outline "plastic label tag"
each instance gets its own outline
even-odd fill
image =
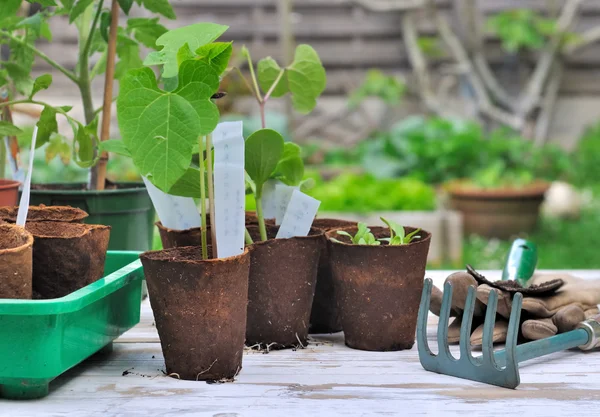
[[[276,188],[277,184],[281,183],[277,180],[269,180],[263,185],[262,194],[262,201],[263,215],[265,219],[275,219],[277,215]]]
[[[218,257],[223,258],[238,255],[244,252],[245,218],[245,194],[244,153],[243,122],[227,122],[219,124],[212,135],[214,147],[214,195],[216,239]]]
[[[38,130],[37,124],[34,128],[29,158],[28,170],[25,181],[23,186],[22,195],[19,204],[16,223],[19,226],[24,227],[25,225],[29,207],[30,197],[31,178],[32,176],[33,166],[35,154],[37,136]]]
[[[201,226],[201,220],[199,210],[194,201],[191,197],[172,196],[164,192],[155,186],[146,178],[142,177],[157,213],[159,219],[163,226],[169,228],[177,230],[182,230],[194,228]]]
[[[309,232],[321,202],[303,193],[296,188],[292,193],[286,212],[276,237],[279,238],[288,238],[298,236],[307,236]]]
[[[277,183],[275,187],[275,197],[276,213],[275,217],[276,221],[276,225],[281,225],[284,217],[293,192],[298,187],[289,186],[281,183]]]

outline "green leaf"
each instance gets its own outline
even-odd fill
[[[118,0],[118,2],[120,7],[127,16],[133,4],[133,0]]]
[[[11,123],[6,121],[0,121],[0,137],[11,136],[16,136],[24,132],[23,131]]]
[[[108,43],[109,37],[109,31],[111,24],[111,15],[110,11],[106,10],[103,10],[100,17],[100,26],[99,30],[100,34],[104,40],[104,41]]]
[[[138,44],[133,40],[129,38],[122,28],[119,28],[116,53],[119,58],[119,62],[115,65],[115,79],[121,79],[128,70],[142,67],[143,63],[140,57],[140,49]]]
[[[43,21],[42,14],[38,12],[33,15],[26,18],[20,21],[16,26],[18,28],[24,27],[30,29],[34,32],[36,36],[40,36],[42,24]]]
[[[75,2],[75,0],[60,0],[65,10],[69,11],[72,9],[73,5]]]
[[[198,198],[201,196],[200,189],[200,171],[198,168],[190,167],[180,179],[168,190],[168,194],[177,196],[186,197]]]
[[[132,70],[121,80],[120,91],[117,102],[117,115],[123,141],[132,154],[133,160],[143,176],[147,176],[151,182],[163,191],[168,192],[187,171],[190,166],[194,147],[201,132],[211,132],[218,122],[218,110],[210,98],[218,88],[218,76],[204,63],[197,61],[186,61],[179,70],[179,88],[172,93],[159,89],[153,70],[146,68]]]
[[[62,106],[57,108],[61,109],[63,112],[68,113],[71,109],[72,111],[73,106]]]
[[[117,154],[122,156],[131,157],[131,153],[126,146],[122,140],[114,139],[103,141],[99,143],[99,150]]]
[[[233,51],[232,42],[215,42],[200,47],[196,50],[196,54],[200,60],[204,60],[214,69],[217,74],[221,75],[226,70]]]
[[[36,149],[42,146],[50,140],[50,136],[54,133],[58,133],[58,125],[56,119],[56,110],[49,106],[45,106],[41,113],[40,118],[37,124],[38,130],[36,142]]]
[[[144,62],[144,65],[164,65],[162,76],[166,79],[176,77],[178,72],[177,55],[181,47],[187,43],[193,52],[202,46],[214,41],[222,35],[229,27],[211,23],[198,23],[175,29],[168,31],[157,39],[156,45],[163,47],[160,51],[151,52]]]
[[[30,101],[36,93],[42,90],[48,89],[52,83],[52,75],[50,74],[45,74],[38,77],[34,80],[32,91],[29,97]]]
[[[257,76],[260,87],[266,93],[272,86],[282,70],[275,60],[270,56],[259,61],[257,67]],[[280,97],[289,92],[289,89],[284,75],[278,83],[271,95],[273,97]]]
[[[284,149],[283,154],[275,170],[278,175],[280,180],[287,185],[293,186],[297,186],[302,182],[304,175],[304,163],[301,157],[301,150],[299,146],[290,142],[284,143]]]
[[[0,3],[0,21],[6,18],[12,17],[16,15],[21,5],[21,0],[2,0]]]
[[[53,38],[53,36],[49,25],[47,21],[43,20],[41,24],[40,32],[40,36],[44,38],[48,41],[51,42]]]
[[[48,7],[57,6],[57,3],[53,0],[27,0],[31,3],[37,3],[44,7]]]
[[[354,241],[353,236],[348,233],[349,232],[343,231],[337,231],[336,233],[339,235],[345,236],[350,238],[352,242]]]
[[[191,50],[188,44],[186,42],[180,49],[177,54],[177,63],[178,67],[185,61],[190,60],[195,58],[194,54]]]
[[[69,14],[69,23],[73,23],[85,10],[93,4],[94,0],[77,0],[77,1],[72,8]]]
[[[413,239],[420,238],[420,236],[416,235],[417,233],[421,231],[421,229],[416,229],[416,230],[410,233],[405,236],[404,241],[406,243],[411,243]]]
[[[162,15],[170,19],[176,19],[176,16],[171,5],[170,5],[168,0],[141,0],[142,5],[148,10]]]
[[[257,197],[261,198],[262,188],[263,184],[271,177],[283,153],[284,145],[283,137],[276,131],[269,129],[262,129],[254,133],[248,137],[245,143],[245,165],[246,171],[255,184]]]
[[[83,168],[88,168],[95,165],[94,144],[97,140],[97,133],[98,117],[93,122],[86,126],[80,124],[76,132],[75,139],[73,145],[77,144],[78,148],[75,154],[76,158],[75,159],[76,164]]]
[[[58,156],[64,165],[68,165],[71,160],[71,147],[66,138],[59,134],[53,134],[50,139],[48,145],[45,150],[46,163],[50,163],[54,158]]]
[[[167,28],[159,23],[159,18],[132,18],[127,21],[127,30],[132,33],[137,40],[145,46],[152,49],[157,49],[157,40],[168,31]]]

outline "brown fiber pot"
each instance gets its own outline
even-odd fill
[[[329,256],[327,246],[324,241],[321,253],[317,276],[317,281],[310,319],[310,325],[309,332],[314,334],[323,333],[333,333],[341,331],[342,327],[337,300],[335,296]],[[343,227],[350,227],[356,225],[356,222],[334,219],[315,219],[312,226],[326,232]]]
[[[430,232],[422,231],[420,239],[407,245],[391,246],[384,244],[380,246],[356,245],[348,243],[337,243],[329,239],[328,246],[336,295],[340,309],[346,345],[352,348],[373,351],[392,351],[410,349],[414,344],[417,318],[431,236]],[[381,227],[371,227],[372,231],[377,238],[389,237],[389,229]],[[347,238],[337,235],[336,231],[331,231],[326,234],[342,242],[350,242]],[[342,229],[353,235],[357,232],[357,226]],[[406,226],[407,233],[416,229]]]
[[[32,258],[33,236],[23,228],[12,224],[0,224],[0,299],[32,299]]]
[[[17,204],[18,200],[18,189],[21,183],[18,181],[4,179],[0,179],[0,206],[13,206]]]
[[[167,373],[185,380],[220,380],[234,378],[241,370],[245,336],[250,258],[248,248],[243,254],[229,258],[201,260],[201,247],[181,247],[172,249],[145,252],[140,256],[144,269],[151,304],[165,359]]]
[[[67,206],[50,206],[40,205],[38,206],[29,206],[27,217],[27,222],[41,222],[50,221],[65,222],[80,223],[89,216],[86,212],[80,209]],[[12,223],[16,222],[19,207],[17,206],[0,207],[0,220]]]
[[[298,346],[307,342],[310,313],[314,295],[319,258],[324,239],[323,231],[314,228],[308,236],[283,239],[275,239],[278,226],[267,226],[268,241],[260,242],[258,226],[248,226],[248,230],[255,243],[251,247],[251,262],[249,285],[248,320],[246,334],[246,345],[253,346],[258,344],[264,346],[273,344],[270,349]]]
[[[545,183],[538,183],[524,188],[504,189],[477,189],[455,186],[449,188],[450,200],[450,207],[462,213],[465,235],[473,234],[490,238],[509,239],[519,234],[532,232],[537,225],[540,215],[540,208],[549,185]]]
[[[110,234],[110,226],[57,222],[31,222],[26,224],[26,229],[34,236],[33,255],[33,292],[35,298],[50,299],[63,297],[98,280],[103,277],[105,260]]]

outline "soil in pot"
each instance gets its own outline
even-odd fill
[[[6,298],[15,299],[32,299],[32,249],[34,240],[32,235],[24,229],[18,226],[10,224],[0,224],[0,299]]]
[[[342,325],[337,300],[335,296],[329,256],[326,245],[324,240],[319,263],[315,293],[311,311],[309,332],[314,334],[321,333],[334,333],[342,330]],[[312,226],[326,232],[343,227],[350,227],[356,225],[356,222],[336,219],[315,219]]]
[[[248,321],[246,333],[246,344],[250,346],[259,345],[263,347],[269,345],[271,349],[292,347],[307,343],[310,313],[314,295],[318,264],[324,238],[323,231],[314,228],[308,236],[283,239],[275,239],[278,230],[278,226],[267,226],[268,241],[260,242],[259,226],[248,226],[248,231],[256,243],[252,244],[251,257],[252,261],[250,269],[248,311]]]
[[[96,281],[103,277],[106,253],[110,236],[110,227],[101,225],[91,225],[75,223],[51,222],[27,222],[26,229],[34,236],[33,255],[33,288],[34,298],[47,299],[59,298],[67,295]]]
[[[29,206],[27,217],[27,222],[41,222],[50,221],[65,222],[80,223],[89,216],[86,212],[80,209],[68,206],[46,206],[42,204],[38,206]],[[19,207],[17,206],[0,207],[0,219],[10,223],[15,223],[16,221]]]
[[[250,259],[249,250],[238,256],[219,259],[201,260],[201,247],[182,247],[164,250],[145,252],[140,256],[147,282],[150,300],[165,359],[167,372],[186,380],[220,380],[234,378],[241,370],[245,336]]]
[[[0,206],[14,206],[18,201],[18,190],[20,182],[12,180],[0,179]]]
[[[463,224],[465,234],[473,234],[490,238],[509,239],[517,235],[534,231],[540,216],[540,208],[549,185],[545,183],[537,183],[530,186],[519,188],[479,189],[455,185],[449,188],[451,208],[463,213]]]
[[[258,218],[255,211],[246,211],[245,214],[245,222],[246,226],[254,225],[258,225]],[[265,224],[270,225],[275,225],[275,219],[265,219]]]
[[[423,231],[419,232],[421,238],[407,245],[391,246],[383,243],[379,246],[357,245],[350,244],[348,239],[338,235],[335,230],[327,233],[328,238],[332,237],[344,243],[338,243],[328,240],[328,246],[335,291],[340,310],[346,345],[352,348],[373,351],[392,351],[410,349],[414,344],[417,318],[431,236],[429,232]],[[371,229],[376,238],[389,237],[389,229],[381,227],[372,227]],[[357,226],[342,229],[353,235],[357,232]],[[405,230],[409,233],[415,229],[407,226]]]

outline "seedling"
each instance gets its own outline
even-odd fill
[[[316,100],[324,90],[326,83],[325,70],[316,51],[308,45],[298,45],[293,62],[283,69],[273,58],[269,57],[259,60],[256,72],[248,49],[244,47],[241,52],[247,59],[251,79],[250,83],[237,67],[237,72],[256,99],[260,112],[262,129],[251,135],[246,141],[245,160],[248,184],[255,198],[261,240],[267,240],[261,197],[262,198],[264,183],[271,178],[276,178],[288,185],[301,186],[304,170],[304,166],[300,154],[300,149],[297,145],[285,143],[281,134],[266,127],[265,110],[266,104],[271,97],[281,97],[289,93],[295,110],[303,114],[309,114],[316,105]]]
[[[371,233],[371,229],[364,223],[358,222],[358,230],[354,237],[346,231],[337,231],[338,235],[349,237],[353,244],[362,245],[369,245],[376,246],[381,245],[381,242],[375,238],[375,236]],[[338,240],[334,238],[330,240],[332,240],[338,243],[343,243]]]
[[[422,229],[417,229],[410,233],[406,234],[404,227],[392,221],[387,220],[381,216],[380,218],[388,227],[390,231],[390,238],[383,238],[378,240],[388,242],[388,245],[393,246],[403,245],[411,243],[415,239],[421,238],[417,234]]]
[[[46,7],[30,17],[20,17],[16,14],[21,6],[21,0],[3,0],[0,9],[0,43],[10,47],[10,57],[1,63],[0,76],[0,86],[8,85],[17,92],[10,95],[9,99],[0,103],[0,108],[22,103],[42,106],[41,117],[37,124],[38,130],[37,147],[46,146],[47,159],[58,155],[63,161],[68,160],[71,147],[68,140],[58,133],[57,115],[65,117],[73,131],[73,159],[80,167],[91,168],[101,159],[95,147],[98,143],[98,115],[103,109],[94,107],[91,90],[92,80],[106,71],[114,69],[114,76],[117,80],[124,76],[127,70],[141,66],[140,47],[156,48],[156,40],[168,30],[158,22],[158,18],[139,18],[129,19],[126,27],[112,27],[111,36],[119,59],[114,68],[107,68],[107,61],[114,63],[109,54],[109,31],[112,15],[118,15],[118,6],[128,15],[134,0],[120,0],[112,6],[114,13],[104,7],[109,2],[104,0],[50,0],[38,1],[28,0],[29,3],[39,3]],[[34,98],[37,93],[50,87],[53,77],[49,74],[42,75],[33,80],[31,74],[35,57],[41,59],[63,74],[79,88],[86,120],[80,121],[69,115],[70,106],[57,107]],[[74,23],[77,29],[79,48],[75,70],[70,70],[37,48],[34,43],[42,38],[51,41],[53,37],[47,20],[60,15],[69,15],[69,23]],[[159,7],[154,1],[136,2],[171,19],[175,18],[173,10],[167,1],[161,1]],[[20,134],[20,129],[5,121],[0,128],[0,136]],[[111,80],[106,85],[107,104],[111,102]],[[90,181],[89,188],[95,188],[97,181]],[[92,66],[91,59],[94,55],[98,58]],[[15,97],[19,93],[23,98]]]

